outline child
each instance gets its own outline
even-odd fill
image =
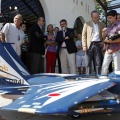
[[[81,34],[79,34],[77,35],[78,39],[76,42],[76,46],[78,50],[78,52],[76,54],[76,67],[78,68],[79,74],[85,74],[85,53],[82,48]]]

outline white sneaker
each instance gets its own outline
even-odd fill
[[[107,76],[100,76],[99,79],[107,79],[109,77]]]

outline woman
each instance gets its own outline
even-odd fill
[[[46,56],[46,73],[54,73],[55,71],[56,56],[56,48],[57,42],[55,40],[55,36],[53,30],[54,32],[54,29],[52,24],[49,24],[47,27],[47,32],[49,32],[45,35],[47,36],[46,47],[47,51]]]

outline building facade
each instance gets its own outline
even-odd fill
[[[79,24],[79,22],[80,20],[80,23],[84,23],[90,20],[91,18],[91,11],[95,9],[95,4],[94,0],[40,0],[41,5],[42,5],[46,21],[46,27],[49,24],[53,24],[54,27],[60,27],[59,22],[62,19],[66,19],[68,22],[68,27],[69,27],[73,28],[71,27],[78,26],[75,24]]]

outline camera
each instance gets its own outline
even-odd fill
[[[111,40],[115,40],[119,38],[120,38],[120,31],[117,32],[119,33],[112,35],[108,36],[108,40],[111,39]]]

